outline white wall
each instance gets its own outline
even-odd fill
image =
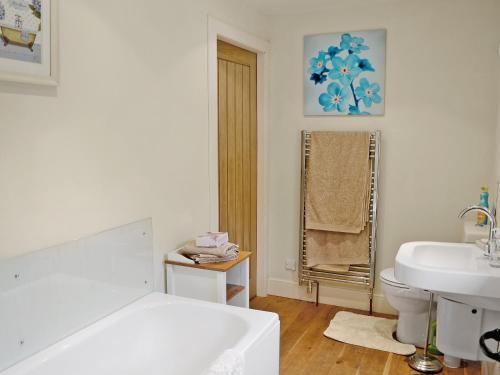
[[[391,265],[398,247],[404,241],[421,239],[458,240],[460,224],[455,215],[461,207],[477,200],[479,187],[490,178],[498,109],[497,88],[499,66],[497,49],[500,42],[499,1],[458,1],[380,2],[374,5],[337,7],[326,11],[266,18],[232,0],[148,0],[148,6],[140,7],[133,0],[60,0],[61,82],[58,89],[40,88],[0,83],[0,258],[6,258],[150,216],[154,219],[156,264],[160,272],[162,254],[209,226],[207,90],[207,14],[263,37],[272,35],[270,150],[270,292],[299,295],[294,287],[296,274],[284,270],[285,258],[297,259],[299,183],[299,129],[382,129],[383,145],[378,270]],[[386,116],[374,118],[304,118],[302,114],[302,39],[305,34],[377,28],[388,28]],[[352,293],[326,290],[331,302],[352,304]],[[159,271],[157,287],[163,282]]]
[[[478,200],[480,185],[490,182],[493,169],[494,137],[497,118],[498,55],[500,2],[492,0],[478,2],[463,0],[388,1],[335,7],[321,12],[282,15],[273,18],[271,75],[270,166],[270,292],[293,296],[303,296],[295,286],[296,273],[284,270],[285,258],[297,259],[298,248],[300,177],[300,130],[364,130],[381,129],[383,138],[380,193],[377,271],[393,266],[396,252],[403,242],[414,240],[458,241],[461,227],[457,214],[463,207]],[[308,34],[364,30],[374,28],[387,28],[386,116],[365,118],[343,117],[304,118],[302,110],[302,59],[303,36]],[[365,296],[350,292],[322,288],[324,301],[366,308]],[[383,309],[383,299],[377,298],[378,309]]]
[[[157,275],[156,286],[163,286],[161,261],[164,253],[209,226],[208,163],[207,18],[209,14],[246,31],[266,36],[266,19],[249,9],[229,0],[192,0],[176,1],[150,0],[146,3],[129,0],[61,0],[60,5],[60,85],[57,89],[41,88],[0,83],[0,258],[6,258],[147,217],[153,217],[154,226]]]
[[[497,121],[496,138],[495,136],[496,142],[496,160],[495,169],[496,183],[500,183],[500,43],[498,46],[497,68],[498,74],[498,101],[497,105],[498,113]],[[500,219],[500,215],[498,213],[498,208],[500,205],[500,196],[499,196],[496,203],[497,209],[497,219]],[[499,37],[500,40],[500,34]]]

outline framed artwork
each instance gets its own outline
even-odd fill
[[[57,14],[57,0],[0,0],[0,81],[5,81],[52,85],[57,85],[57,50],[57,32],[56,28]]]
[[[366,31],[325,34],[305,36],[304,41],[304,112],[305,116],[330,115],[383,115],[385,108],[385,86],[386,30],[370,30]]]

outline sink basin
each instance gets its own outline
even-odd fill
[[[400,248],[396,257],[395,276],[401,282],[413,287],[432,291],[445,296],[469,296],[468,301],[477,303],[486,299],[498,306],[500,302],[500,269],[489,266],[487,257],[483,256],[483,250],[472,244],[432,242],[412,242],[403,244]]]
[[[483,250],[472,244],[445,243],[439,242],[413,242],[403,244],[400,248],[396,257],[395,276],[399,281],[415,288],[431,291],[437,295],[437,326],[436,345],[445,356],[473,360],[485,360],[486,358],[479,349],[478,343],[481,336],[485,333],[497,328],[500,321],[500,269],[491,267],[488,258],[484,256]]]

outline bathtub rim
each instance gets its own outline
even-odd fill
[[[151,292],[116,311],[96,321],[34,354],[0,371],[0,375],[22,375],[36,369],[41,364],[63,355],[65,351],[69,350],[117,322],[139,311],[156,307],[175,304],[179,305],[204,306],[211,309],[218,310],[234,315],[243,320],[247,328],[246,332],[231,349],[238,351],[243,355],[264,334],[279,324],[279,316],[274,313],[249,309],[180,297],[157,292]]]

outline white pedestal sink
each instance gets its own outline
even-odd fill
[[[487,257],[483,256],[483,250],[472,244],[463,244],[432,242],[412,242],[401,245],[396,258],[395,275],[399,281],[413,287],[431,291],[438,295],[438,318],[437,345],[439,349],[447,355],[470,360],[486,360],[479,347],[479,337],[484,333],[500,327],[500,269],[489,266]]]

